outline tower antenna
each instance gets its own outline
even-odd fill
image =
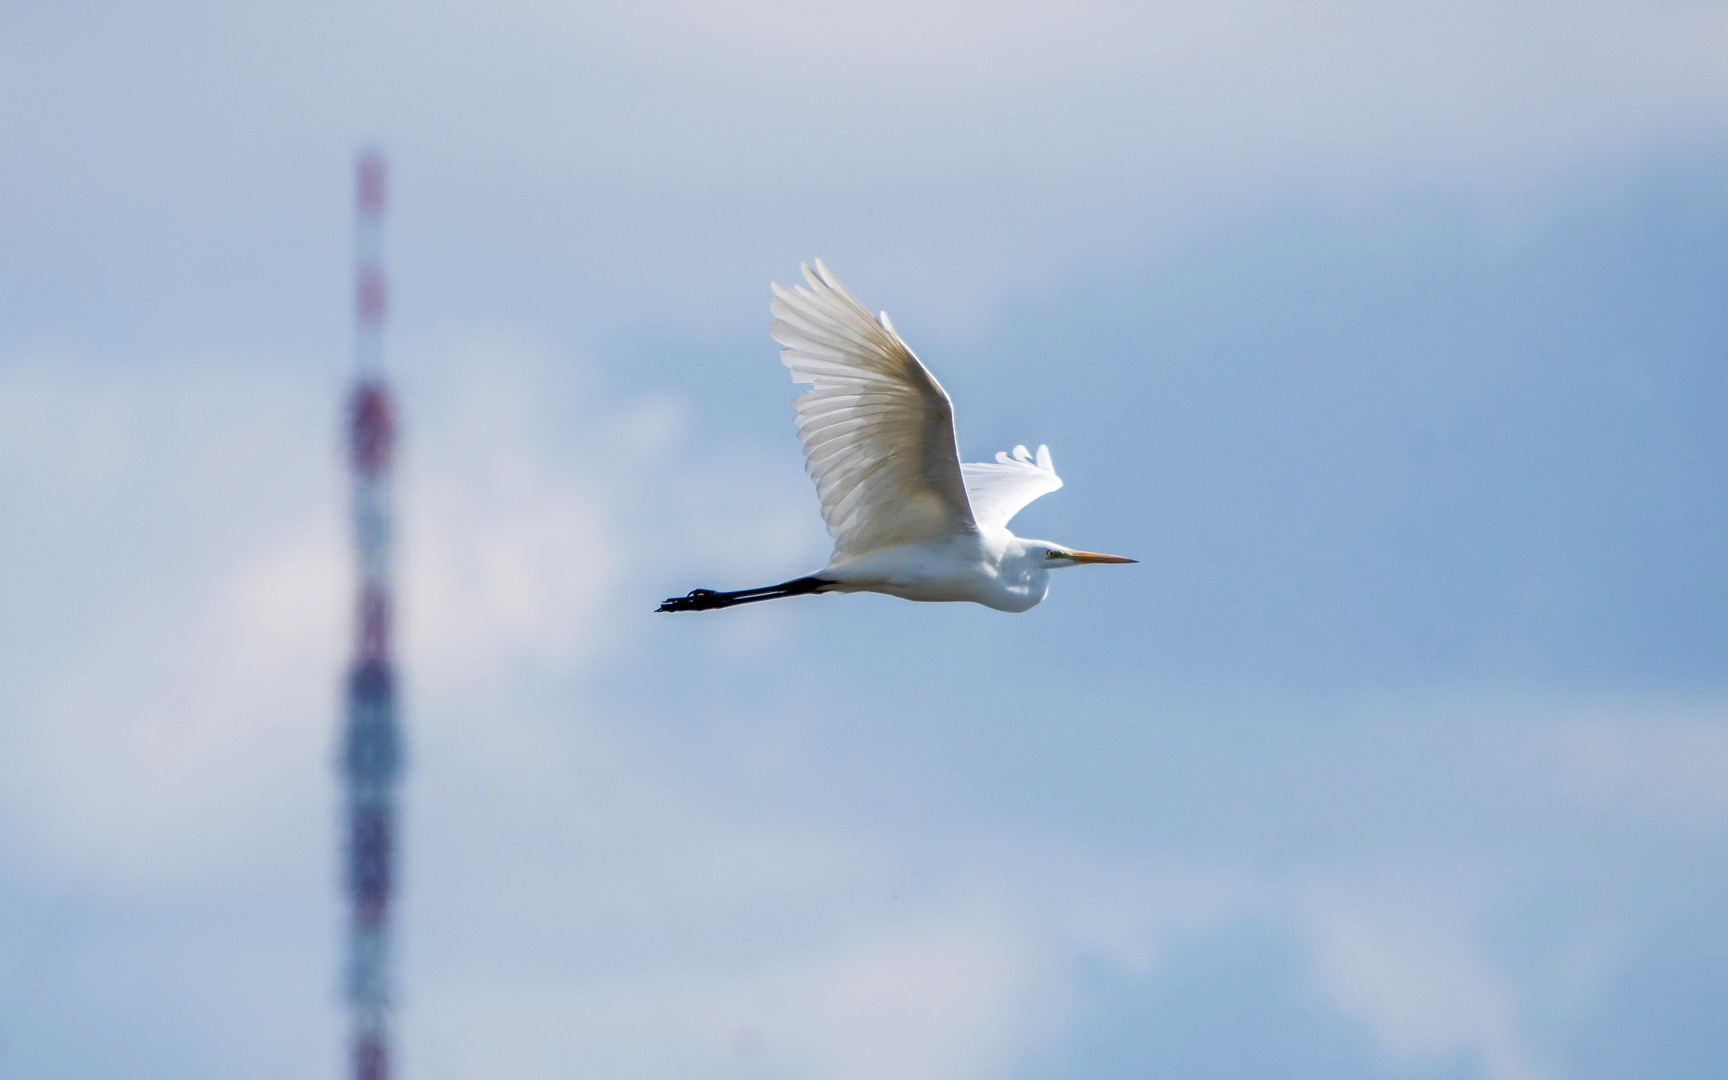
[[[392,646],[391,477],[395,435],[393,400],[383,372],[382,339],[386,307],[386,282],[381,255],[386,176],[386,161],[376,149],[361,152],[357,169],[355,380],[348,404],[348,449],[357,576],[355,655],[348,671],[340,769],[345,788],[345,885],[349,907],[348,950],[345,991],[350,1020],[351,1077],[355,1080],[390,1080],[392,1060],[389,1024],[392,1002],[390,914],[395,882],[396,817],[395,794],[403,763]]]

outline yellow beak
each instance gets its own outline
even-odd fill
[[[1137,560],[1115,555],[1078,551],[1074,551],[1068,556],[1075,564],[1130,564],[1137,563]]]

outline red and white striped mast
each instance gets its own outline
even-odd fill
[[[382,335],[387,301],[382,256],[382,225],[385,200],[385,160],[370,148],[359,155],[356,230],[356,378],[349,402],[348,427],[357,585],[355,654],[347,676],[345,725],[341,761],[346,799],[345,887],[350,907],[345,995],[350,1013],[350,1059],[352,1080],[390,1080],[392,1060],[389,1024],[392,999],[390,916],[395,880],[396,818],[395,795],[402,765],[392,644],[391,478],[395,431],[392,399],[382,369]]]

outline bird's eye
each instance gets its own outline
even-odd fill
[[[1066,557],[1066,553],[1054,549],[1047,551],[1046,558],[1049,559],[1058,559]]]

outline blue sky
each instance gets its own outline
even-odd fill
[[[1717,1076],[1727,1058],[1728,496],[1724,489],[1728,266],[1726,17],[1708,4],[1204,5],[582,6],[510,4],[66,5],[0,15],[0,492],[0,1076],[327,1077],[340,1069],[334,736],[350,587],[337,428],[349,364],[351,166],[371,139],[392,155],[390,364],[403,400],[402,643],[411,754],[402,918],[402,1075],[1017,1080],[1134,1076],[1518,1080]],[[816,598],[676,620],[650,610],[674,592],[775,582],[820,566],[828,549],[790,424],[791,386],[766,334],[768,286],[816,254],[901,329],[954,395],[963,456],[1047,441],[1068,484],[1016,519],[1017,532],[1144,560],[1056,576],[1049,600],[1023,616],[870,597]]]

